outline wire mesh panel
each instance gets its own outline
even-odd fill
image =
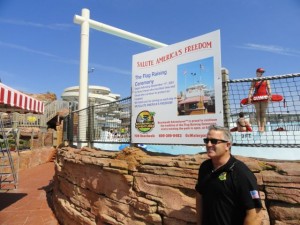
[[[74,141],[82,143],[89,142],[90,135],[89,118],[90,111],[90,107],[88,107],[88,108],[74,112],[72,116],[72,121],[73,135],[73,139]],[[80,127],[81,123],[83,125]]]
[[[93,142],[119,142],[126,143],[130,142],[130,132],[131,98],[127,98],[122,100],[107,104],[97,105],[93,106],[93,114],[92,116],[94,121],[92,125],[93,129],[93,137],[92,135]]]
[[[245,146],[253,146],[296,147],[300,147],[300,114],[298,113],[300,109],[300,74],[288,74],[286,75],[250,79],[228,80],[223,82],[223,90],[224,118],[225,126],[232,130],[234,145]],[[65,122],[67,135],[65,135],[70,141],[81,143],[130,143],[131,130],[131,96],[119,101],[98,105],[94,105],[79,111],[74,111],[67,117]],[[242,99],[247,100],[251,83],[261,80],[268,80],[270,84],[272,95],[282,97],[270,101],[266,100],[265,128],[264,132],[259,132],[257,118],[257,110],[254,103],[248,104],[242,104]],[[246,119],[251,125],[252,131],[246,132],[235,132],[240,111],[244,113]],[[78,126],[84,124],[81,128]]]
[[[82,110],[72,112],[69,116],[64,122],[68,128],[65,131],[68,133],[64,136],[69,140],[73,142],[86,143],[130,143],[130,136],[131,102],[131,98],[129,97],[118,101],[112,102],[99,105],[94,105]],[[78,126],[81,124],[85,125],[82,127]]]
[[[271,146],[281,146],[298,147],[300,144],[300,118],[298,113],[300,104],[299,92],[300,86],[300,74],[289,74],[287,75],[251,79],[235,80],[229,80],[229,104],[230,112],[228,124],[231,131],[236,131],[237,121],[239,117],[239,113],[243,112],[246,118],[250,123],[252,127],[252,132],[232,132],[234,139],[235,145],[248,145]],[[258,107],[257,104],[261,104],[254,101],[250,104],[247,104],[247,100],[249,96],[249,90],[252,82],[259,82],[262,80],[269,80],[272,96],[270,100],[269,97],[259,100],[259,102],[265,101],[264,106],[266,109],[264,130],[260,132],[258,125],[259,124],[258,120],[262,121],[258,114],[263,110]]]

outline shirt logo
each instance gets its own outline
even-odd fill
[[[257,190],[253,190],[249,192],[251,193],[250,194],[252,198],[253,199],[259,199],[259,197],[260,199],[259,194]]]
[[[220,174],[218,178],[220,178],[218,179],[222,181],[226,180],[227,173],[225,172],[224,172]]]

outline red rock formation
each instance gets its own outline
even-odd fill
[[[40,101],[49,102],[51,102],[57,100],[56,94],[48,92],[46,93],[35,94],[25,93],[26,94]]]
[[[120,152],[110,152],[83,148],[81,151],[67,147],[59,149],[56,165],[55,183],[53,196],[55,212],[59,221],[63,224],[132,225],[191,225],[196,224],[195,193],[194,187],[196,182],[199,165],[207,158],[205,154],[173,156],[152,156],[137,148],[126,148]],[[262,225],[279,225],[283,224],[290,225],[300,224],[300,216],[299,212],[300,204],[300,169],[299,162],[273,162],[241,157],[236,157],[246,163],[255,174],[258,179],[261,194],[265,208],[262,213],[263,221]]]

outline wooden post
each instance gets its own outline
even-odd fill
[[[31,137],[30,149],[33,150],[33,143],[34,135],[34,131],[32,128]]]
[[[56,126],[57,135],[56,136],[56,147],[63,143],[63,128],[62,130],[63,126],[63,121],[61,121],[61,124]]]

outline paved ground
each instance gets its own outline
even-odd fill
[[[47,192],[52,189],[50,184],[54,174],[54,162],[50,162],[39,166],[22,171],[19,174],[19,184],[17,189],[8,191],[7,193],[0,193],[0,225],[59,225],[48,203],[47,198]]]

